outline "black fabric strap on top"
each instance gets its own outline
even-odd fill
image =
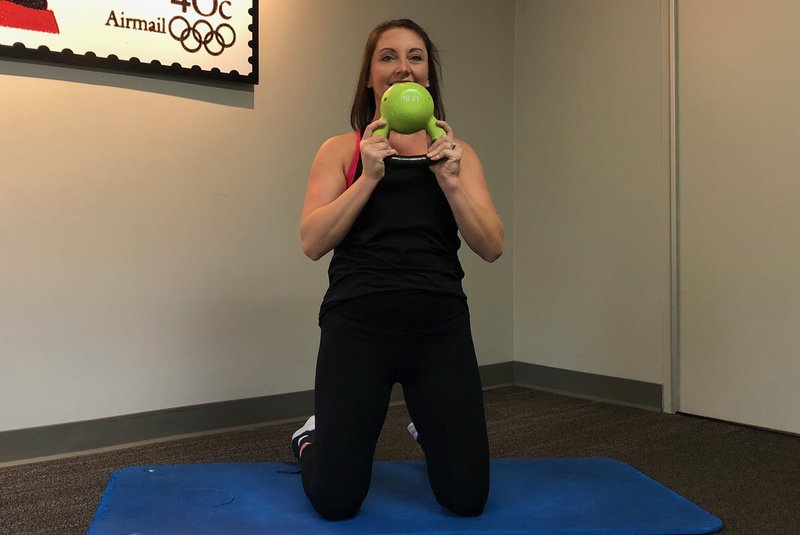
[[[433,160],[425,155],[405,156],[390,156],[384,159],[385,164],[400,167],[428,167],[436,163],[439,160]],[[353,176],[346,176],[346,181],[347,187],[350,187],[363,170],[359,147],[361,138],[363,137],[363,131],[356,136],[356,148],[350,165],[348,169],[353,171]]]
[[[384,159],[386,164],[390,165],[406,167],[426,166],[430,166],[437,162],[424,155],[420,155],[416,156],[390,156]]]

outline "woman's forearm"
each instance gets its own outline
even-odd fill
[[[308,257],[315,261],[321,258],[342,241],[369,198],[378,181],[361,176],[352,186],[331,202],[303,215],[301,219],[300,232],[302,249]]]
[[[493,262],[503,254],[504,227],[493,206],[483,206],[470,196],[469,192],[461,185],[456,185],[445,192],[462,238],[473,251],[486,261]]]

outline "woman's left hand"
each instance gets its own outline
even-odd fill
[[[457,179],[461,170],[461,160],[464,153],[463,148],[459,146],[454,137],[452,127],[444,121],[439,120],[436,125],[445,130],[446,134],[442,136],[432,143],[426,156],[435,162],[430,168],[434,173],[439,181],[446,183]]]

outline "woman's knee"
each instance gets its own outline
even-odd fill
[[[354,517],[358,512],[368,492],[370,480],[370,473],[356,474],[351,471],[347,473],[332,473],[322,480],[318,479],[308,495],[313,507],[321,517],[327,520],[344,520]]]
[[[429,465],[429,473],[432,489],[439,504],[454,514],[467,517],[477,516],[482,513],[488,498],[490,481],[488,454],[485,459],[474,459],[470,462],[448,463],[441,465]]]
[[[358,512],[364,499],[356,496],[347,496],[341,493],[335,495],[325,496],[317,496],[312,502],[313,507],[322,518],[332,521],[349,519],[354,517]]]
[[[464,517],[473,517],[481,515],[485,507],[488,497],[488,487],[486,488],[458,489],[448,492],[440,492],[437,496],[438,502],[445,508],[456,515]]]

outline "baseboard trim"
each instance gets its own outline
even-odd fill
[[[313,390],[238,400],[212,403],[33,428],[0,432],[0,463],[47,457],[183,436],[303,418],[313,412]],[[662,386],[654,384],[553,368],[518,362],[504,362],[480,366],[481,379],[485,389],[515,385],[579,397],[658,410],[662,408]],[[394,403],[402,402],[402,390],[396,389],[391,397]]]
[[[663,385],[658,384],[574,371],[515,361],[513,365],[513,372],[516,385],[570,396],[659,411],[663,410]]]
[[[170,437],[245,426],[303,417],[313,412],[313,390],[246,399],[212,403],[90,420],[10,431],[0,432],[0,463],[97,449]]]

